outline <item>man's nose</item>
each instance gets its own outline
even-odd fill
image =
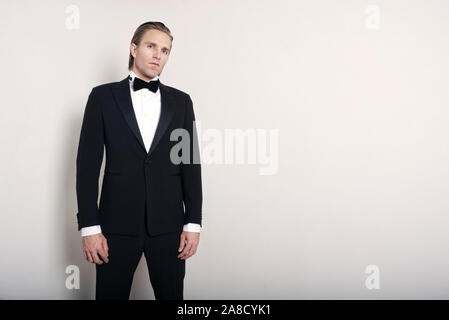
[[[156,50],[153,55],[154,58],[160,59],[161,53],[161,52]]]

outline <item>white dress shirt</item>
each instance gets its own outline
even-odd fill
[[[136,76],[134,72],[130,71],[130,76],[131,78],[129,82],[132,102],[134,111],[142,138],[147,151],[148,152],[155,134],[161,110],[161,101],[160,88],[154,93],[147,89],[143,89],[136,91],[133,90],[133,81]],[[102,233],[100,225],[95,225],[93,226],[85,227],[81,229],[81,235],[85,236]],[[198,224],[192,223],[184,224],[183,231],[196,232],[200,232],[202,227]],[[157,80],[159,76],[157,76],[151,80]]]

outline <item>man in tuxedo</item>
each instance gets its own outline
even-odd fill
[[[100,85],[93,88],[89,96],[83,118],[76,162],[76,186],[78,209],[78,228],[81,232],[85,259],[96,265],[96,299],[129,299],[134,273],[143,253],[147,263],[150,279],[156,299],[183,300],[183,286],[186,260],[196,253],[202,224],[202,196],[201,169],[192,100],[187,93],[161,83],[159,77],[170,55],[173,39],[170,31],[162,22],[147,22],[137,28],[131,41],[128,68],[130,72],[126,78],[120,81]],[[99,207],[97,203],[99,172],[102,164],[104,147],[106,151],[105,169]]]

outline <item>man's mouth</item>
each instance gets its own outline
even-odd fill
[[[155,63],[149,63],[153,65],[159,66],[159,64]]]

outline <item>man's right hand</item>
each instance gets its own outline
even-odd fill
[[[106,238],[104,237],[102,233],[98,233],[100,234],[96,234],[88,236],[84,236],[82,240],[83,242],[83,249],[85,257],[89,262],[99,264],[103,264],[103,262],[98,256],[99,253],[101,257],[107,264],[109,262],[108,257],[108,247]]]

